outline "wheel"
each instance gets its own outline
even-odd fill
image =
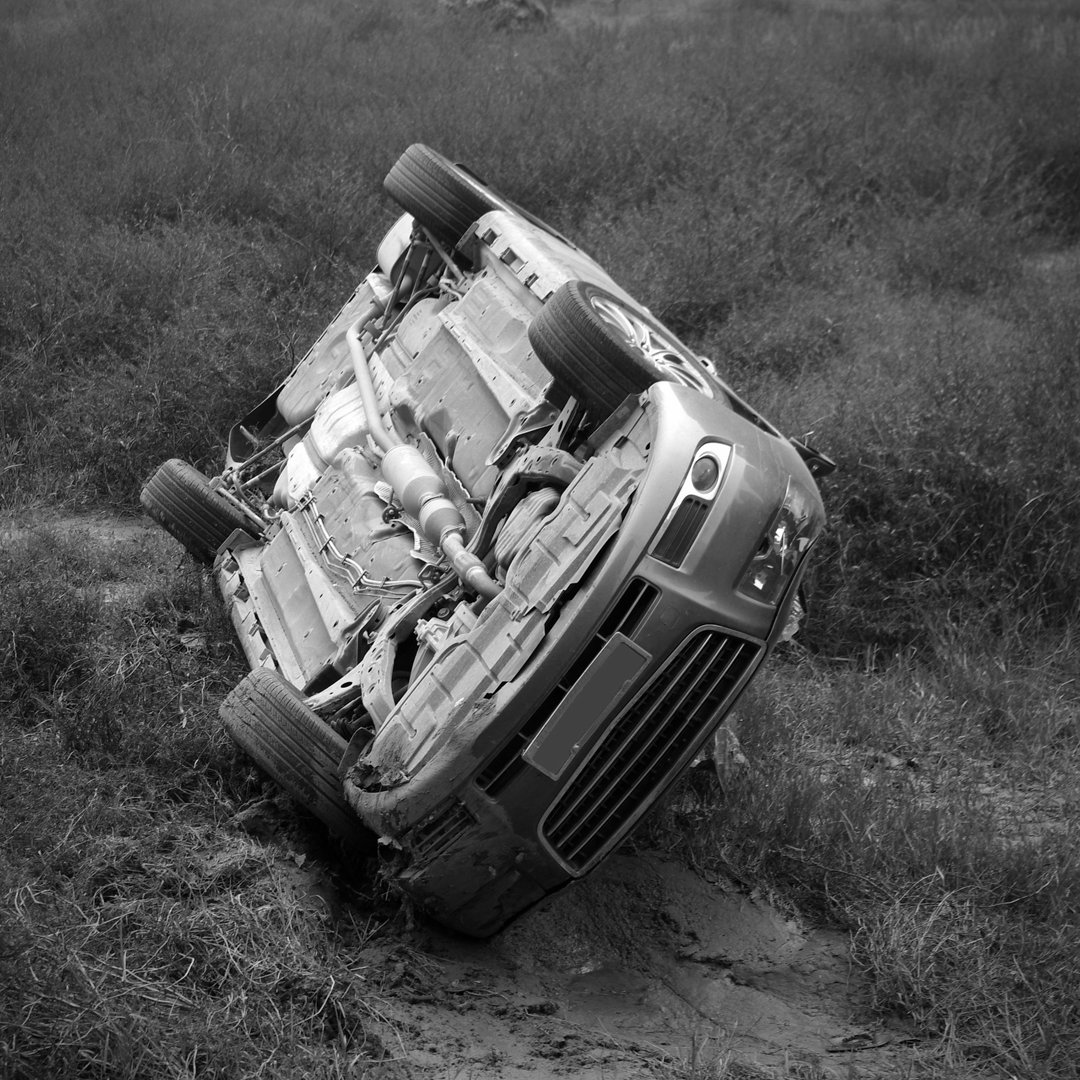
[[[517,209],[500,195],[466,170],[425,145],[417,143],[412,145],[401,155],[384,180],[384,188],[395,201],[438,239],[452,247],[479,217],[496,208],[517,214]]]
[[[716,395],[717,385],[701,361],[669,331],[642,311],[594,284],[571,280],[560,287],[530,324],[527,335],[538,358],[557,381],[588,406],[609,415],[629,395],[639,394],[658,381],[677,381],[711,398]]]
[[[298,692],[275,672],[260,668],[254,670],[237,685],[221,705],[220,713],[230,737],[275,781],[349,847],[361,849],[370,845],[371,834],[350,809],[343,796],[338,768],[347,745],[345,740],[335,732],[306,705]]]
[[[181,543],[196,560],[205,563],[212,563],[216,551],[236,528],[252,531],[252,524],[246,516],[214,490],[205,476],[189,464],[179,459],[171,459],[163,464],[147,482],[141,492],[140,500],[147,513]]]

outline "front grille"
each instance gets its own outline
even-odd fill
[[[627,584],[601,626],[536,712],[519,728],[514,737],[491,758],[476,779],[477,787],[493,797],[503,790],[525,765],[520,754],[552,715],[577,680],[601,651],[608,640],[617,632],[631,640],[660,592],[655,585],[634,577]]]
[[[603,741],[553,805],[541,826],[543,835],[554,851],[573,870],[583,870],[619,837],[657,790],[662,789],[729,704],[756,662],[761,646],[716,630],[701,630],[683,643],[660,672],[620,716]]]
[[[476,825],[476,819],[464,804],[454,801],[448,806],[442,807],[415,827],[405,841],[405,845],[413,854],[416,859],[429,859],[448,847],[468,829]]]

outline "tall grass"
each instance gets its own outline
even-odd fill
[[[4,728],[34,738],[46,732],[63,750],[90,759],[152,767],[171,774],[210,752],[207,735],[218,726],[212,721],[217,702],[244,670],[234,647],[230,626],[208,584],[194,567],[175,571],[176,558],[169,543],[142,532],[117,539],[65,520],[30,527],[5,538],[0,554],[3,601],[0,611],[0,715]]]
[[[1069,492],[1077,458],[1071,408],[1077,329],[1068,308],[1022,274],[1023,253],[1071,237],[1079,221],[1070,180],[1080,145],[1075,109],[1080,33],[1074,20],[1051,13],[977,16],[961,5],[931,17],[853,17],[795,5],[717,5],[692,27],[661,22],[640,31],[496,33],[481,17],[443,14],[420,0],[393,6],[342,2],[230,9],[191,3],[37,5],[8,16],[4,34],[0,260],[0,433],[8,498],[133,504],[140,480],[165,452],[211,465],[226,426],[287,370],[361,274],[393,212],[378,186],[401,148],[419,139],[458,155],[582,242],[694,345],[715,354],[735,384],[835,453],[845,468],[832,488],[833,535],[822,589],[831,599],[814,631],[824,648],[847,650],[880,638],[901,647],[919,637],[918,610],[989,600],[1061,624],[1080,589],[1060,546],[1072,500],[1046,498],[1048,484]],[[862,613],[884,601],[888,616],[868,626]]]
[[[380,1013],[381,975],[366,948],[378,923],[370,904],[339,905],[333,884],[322,890],[296,868],[309,856],[266,848],[237,828],[236,809],[259,797],[262,781],[236,754],[217,721],[216,705],[245,669],[228,625],[198,568],[178,565],[172,543],[152,534],[116,539],[62,522],[7,537],[0,560],[0,819],[4,822],[0,869],[0,1076],[17,1080],[86,1076],[100,1077],[353,1075],[397,1051],[381,1041],[391,1032]],[[302,824],[292,823],[287,844],[310,853]]]
[[[1080,900],[1077,809],[1080,804],[1080,708],[1072,643],[1037,651],[1016,640],[1010,653],[989,653],[978,633],[939,641],[940,658],[934,663],[903,661],[880,673],[823,666],[807,657],[778,665],[757,683],[739,715],[743,746],[752,766],[728,788],[723,808],[688,806],[685,793],[670,804],[689,816],[691,828],[662,815],[654,825],[689,846],[689,858],[771,887],[786,899],[852,929],[856,960],[873,976],[875,1004],[883,1013],[907,1017],[920,1037],[935,1048],[942,1075],[966,1075],[983,1063],[1013,1075],[1066,1077],[1074,1068],[1080,1017],[1074,988],[1080,949],[1075,920]]]
[[[365,271],[393,214],[380,181],[404,146],[421,140],[463,160],[582,244],[770,416],[840,460],[824,487],[832,527],[819,549],[803,657],[770,675],[747,707],[742,730],[756,772],[724,809],[695,822],[694,858],[720,860],[851,926],[883,1011],[902,1009],[965,1067],[987,1046],[1014,1075],[1066,1076],[1077,1053],[1075,1003],[1077,700],[1073,659],[1080,571],[1072,553],[1079,512],[1080,265],[1072,248],[1080,234],[1080,23],[1067,3],[828,5],[762,2],[703,5],[698,22],[502,33],[480,14],[450,15],[428,0],[241,3],[25,0],[0,14],[0,501],[15,521],[47,504],[133,510],[141,480],[159,460],[178,454],[212,470],[226,428],[286,372]],[[162,856],[191,844],[190,821],[214,822],[250,789],[215,731],[215,704],[239,665],[201,578],[156,587],[121,610],[101,600],[114,569],[56,532],[5,542],[0,610],[0,812],[19,829],[5,829],[5,1007],[44,1019],[5,1050],[26,1076],[69,1067],[88,1046],[100,1076],[189,1068],[229,1076],[251,1064],[234,1042],[180,1032],[176,1011],[196,1003],[191,1025],[218,1018],[264,1047],[277,983],[244,1015],[241,970],[266,960],[242,904],[228,933],[200,919],[227,915],[218,886],[195,885],[171,908],[138,868],[125,820]],[[313,1002],[331,977],[354,989],[358,977],[324,936],[298,964]],[[110,928],[125,925],[145,947],[143,984],[120,985]],[[187,938],[196,981],[168,991],[157,947]],[[307,1045],[342,1032],[314,1008],[282,1027]],[[160,996],[144,1029],[120,1019],[138,987]],[[28,955],[47,957],[47,997],[26,998]],[[234,851],[243,904],[271,904],[244,874],[246,852]],[[279,1076],[317,1072],[274,1043]],[[363,1044],[362,1005],[346,994],[351,1037]],[[209,652],[183,644],[180,626],[208,633]],[[919,765],[886,770],[882,753]]]

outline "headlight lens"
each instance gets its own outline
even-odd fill
[[[784,501],[762,538],[761,544],[748,563],[738,587],[740,592],[756,600],[775,605],[779,601],[803,557],[813,540],[817,530],[816,502],[807,491],[789,479]]]
[[[715,457],[709,454],[701,454],[694,462],[690,473],[691,483],[697,492],[710,492],[714,490],[720,477],[720,467]]]

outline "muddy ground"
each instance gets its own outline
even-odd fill
[[[746,1077],[868,1078],[901,1076],[918,1045],[901,1023],[892,1026],[870,1015],[868,986],[850,963],[847,935],[777,910],[752,886],[702,872],[632,841],[586,879],[539,905],[489,941],[471,940],[443,929],[393,898],[379,910],[380,923],[358,960],[381,973],[378,1036],[387,1059],[381,1080],[428,1077],[449,1080],[546,1080],[560,1076],[596,1080]],[[351,887],[311,826],[291,815],[287,800],[272,798],[239,809],[233,824],[262,843],[274,895],[295,897],[298,909],[313,919],[344,919],[371,911],[369,898],[350,898]],[[246,847],[238,845],[233,857],[248,858]]]
[[[657,852],[641,851],[613,856],[587,880],[540,905],[487,943],[462,939],[424,920],[397,920],[381,930],[370,946],[372,964],[400,966],[401,978],[381,1006],[390,1033],[403,1031],[396,1066],[385,1075],[490,1080],[546,1080],[560,1076],[599,1080],[669,1077],[888,1077],[900,1075],[914,1047],[902,1029],[893,1030],[869,1018],[865,985],[851,967],[845,935],[785,916],[749,890],[723,878],[709,879]],[[342,903],[317,860],[298,869],[294,853],[283,850],[267,869],[289,887],[307,893],[314,908]],[[382,1042],[392,1051],[391,1033]]]

